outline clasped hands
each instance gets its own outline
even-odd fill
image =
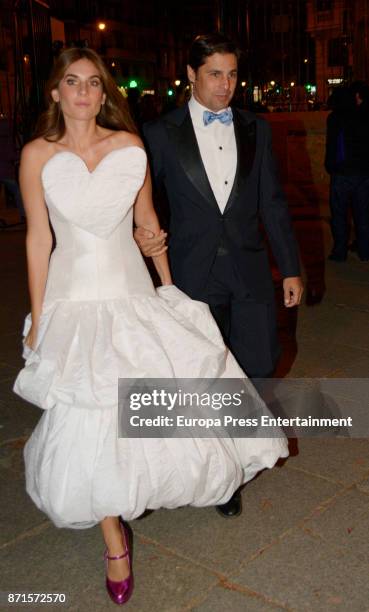
[[[153,232],[142,227],[135,228],[134,237],[141,251],[145,257],[155,257],[160,255],[166,251],[168,247],[165,242],[168,234],[161,229],[157,237]],[[287,277],[283,279],[284,304],[288,309],[301,303],[303,288],[301,278],[296,276],[297,277]]]
[[[146,257],[155,257],[160,255],[164,253],[168,248],[165,242],[168,234],[161,229],[158,235],[156,235],[150,230],[146,229],[142,227],[137,227],[134,232],[134,237],[142,253]]]

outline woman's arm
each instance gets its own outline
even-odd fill
[[[139,193],[135,204],[134,213],[134,219],[136,226],[145,228],[145,230],[150,230],[155,237],[159,236],[161,231],[158,219],[153,205],[152,196],[152,187],[149,167],[147,167],[146,177],[142,188]],[[162,285],[170,285],[172,282],[166,250],[168,247],[164,247],[165,251],[160,254],[152,257],[153,262],[161,280]]]
[[[20,168],[20,186],[26,213],[27,225],[26,245],[29,289],[31,305],[32,327],[26,339],[27,345],[33,348],[36,340],[40,315],[44,296],[50,256],[52,245],[52,239],[46,206],[44,200],[41,178],[41,171],[44,161],[44,156],[38,149],[35,142],[25,146],[22,152]]]

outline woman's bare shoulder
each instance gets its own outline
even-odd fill
[[[112,137],[114,144],[114,148],[122,147],[137,146],[143,149],[145,148],[141,139],[137,134],[131,133],[127,131],[117,131]]]
[[[28,143],[23,147],[21,157],[22,164],[26,163],[34,168],[41,168],[46,162],[55,152],[55,144],[46,140],[41,137],[33,140]]]

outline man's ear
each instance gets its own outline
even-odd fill
[[[196,73],[190,65],[187,65],[187,73],[188,79],[192,84],[195,82],[196,78]]]
[[[60,100],[60,98],[59,93],[57,89],[53,89],[51,92],[51,96],[54,102],[59,102]]]

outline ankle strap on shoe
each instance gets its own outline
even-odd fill
[[[118,560],[123,558],[127,556],[129,551],[127,549],[123,554],[116,556],[109,556],[107,553],[107,551],[104,552],[104,559],[113,560]]]

